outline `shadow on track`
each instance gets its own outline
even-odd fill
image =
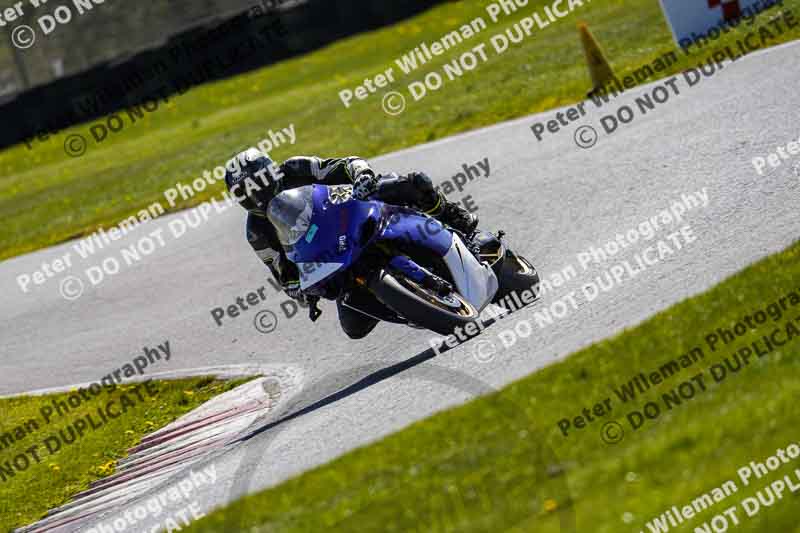
[[[271,429],[348,397],[365,389],[397,375],[436,357],[437,353],[432,348],[428,349],[408,359],[386,367],[380,367],[375,371],[376,364],[349,370],[357,373],[372,372],[348,386],[324,397],[290,414],[261,426],[235,440],[239,442],[245,442]],[[521,309],[513,311],[506,311],[502,316],[489,318],[482,321],[484,330],[500,320],[505,319]],[[324,379],[313,386],[309,393],[315,390],[324,389],[334,384],[328,383],[332,380],[336,380],[337,376],[331,376],[331,379]],[[476,335],[463,341],[459,341],[453,348],[442,346],[439,350],[438,356],[481,336]]]

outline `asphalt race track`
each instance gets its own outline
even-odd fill
[[[213,456],[218,479],[197,494],[206,511],[231,499],[236,492],[270,486],[437,412],[520,378],[584,346],[636,324],[665,307],[704,290],[751,263],[790,245],[800,234],[800,157],[760,176],[750,161],[800,138],[797,86],[800,82],[799,45],[793,43],[742,59],[690,88],[678,77],[679,94],[642,117],[633,99],[664,82],[631,91],[598,110],[589,102],[585,119],[537,141],[529,129],[536,121],[553,119],[555,112],[532,116],[374,159],[378,171],[424,170],[436,178],[450,178],[467,165],[489,158],[491,177],[476,179],[450,198],[473,195],[484,229],[504,229],[516,249],[531,260],[545,278],[573,264],[579,276],[546,294],[541,301],[490,327],[482,336],[437,356],[427,348],[431,335],[423,331],[383,324],[364,341],[349,341],[338,327],[334,305],[324,302],[322,318],[313,327],[303,311],[289,321],[278,306],[284,300],[266,283],[266,273],[244,239],[244,211],[233,207],[116,275],[71,302],[61,297],[57,277],[23,295],[15,278],[72,250],[69,243],[0,264],[3,354],[0,360],[0,395],[94,381],[140,354],[143,347],[170,341],[172,357],[152,368],[153,372],[185,370],[214,365],[262,364],[302,368],[304,390],[287,400],[281,412],[287,414],[314,405],[300,416],[256,434]],[[686,212],[684,221],[659,232],[654,242],[688,223],[697,240],[590,302],[581,293],[582,286],[619,261],[631,258],[638,245],[584,271],[575,256],[593,246],[598,247],[669,207],[673,201],[706,188],[709,204]],[[267,300],[217,326],[210,315],[213,308],[224,307],[264,285]],[[87,262],[78,261],[72,272],[85,279],[82,271],[158,227],[165,227],[180,214],[166,217],[136,231]],[[536,325],[534,315],[574,290],[578,308],[543,329]],[[609,135],[604,132],[599,119],[624,103],[637,110],[635,120]],[[504,351],[496,332],[512,327],[518,319],[529,319],[534,333]],[[591,124],[600,135],[595,147],[583,150],[573,141],[577,126]],[[275,331],[264,335],[253,326],[256,312],[269,309],[279,318]],[[243,460],[251,478],[231,488]],[[550,426],[566,413],[542,414],[541,427]]]

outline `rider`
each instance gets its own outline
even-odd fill
[[[475,231],[479,219],[454,203],[448,202],[434,187],[430,178],[422,172],[413,172],[405,176],[389,175],[377,176],[365,160],[358,157],[323,159],[316,157],[293,157],[278,166],[266,155],[256,148],[250,148],[227,162],[225,179],[228,190],[248,212],[246,227],[247,239],[257,255],[266,265],[289,296],[305,304],[305,297],[300,289],[299,272],[295,264],[288,259],[281,245],[274,227],[267,217],[267,207],[272,198],[282,191],[316,183],[328,185],[353,185],[353,196],[362,200],[370,198],[389,203],[411,207],[434,217],[453,228],[467,235]],[[341,327],[350,338],[357,339],[365,337],[379,321],[352,309],[348,304],[355,301],[338,299],[337,305]],[[451,291],[450,284],[433,274],[424,284],[442,294]]]

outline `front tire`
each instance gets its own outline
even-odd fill
[[[423,287],[411,279],[391,274],[382,270],[370,283],[369,288],[382,303],[413,324],[423,327],[442,335],[451,335],[456,327],[463,327],[479,318],[478,310],[462,296],[454,291],[446,297],[442,297]]]

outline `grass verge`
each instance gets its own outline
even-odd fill
[[[125,385],[86,399],[76,407],[70,407],[68,400],[71,393],[37,396],[23,396],[0,400],[0,531],[7,531],[34,522],[46,512],[67,502],[76,494],[88,488],[90,482],[114,474],[116,461],[124,457],[128,449],[137,444],[142,437],[165,426],[210,399],[241,384],[247,380],[221,381],[209,377],[183,380],[153,381],[146,385]],[[112,403],[111,416],[119,416],[104,423],[97,410]],[[81,421],[86,428],[78,434],[76,430]],[[92,428],[86,416],[91,416],[97,429]],[[65,402],[59,413],[55,407]]]
[[[800,443],[796,402],[800,385],[800,242],[783,252],[762,260],[704,293],[669,308],[636,327],[579,352],[493,394],[439,414],[264,492],[249,496],[193,524],[191,532],[218,532],[232,530],[284,532],[317,531],[534,531],[538,533],[581,531],[608,533],[651,531],[645,524],[675,505],[680,508],[731,479],[739,491],[712,505],[670,532],[690,532],[783,475],[800,475],[800,458],[745,486],[736,471],[751,461],[762,462],[791,443]],[[783,498],[750,519],[739,506],[739,532],[798,532],[797,497],[786,490]],[[703,357],[637,397],[623,403],[614,391],[641,372],[649,373],[699,346]],[[785,344],[760,357],[753,355],[747,365],[716,383],[709,369],[716,364],[735,366],[735,354],[757,342],[777,328]],[[561,419],[572,419],[609,397],[613,412],[564,437],[557,424]],[[707,335],[729,327],[765,309],[766,321],[725,345],[720,341],[711,349]],[[662,415],[634,431],[626,416],[631,411],[641,411],[648,401],[660,405]],[[618,422],[626,433],[617,444],[606,444],[600,431],[605,423]],[[682,389],[687,396],[667,410],[663,396]],[[689,399],[686,382],[695,383],[695,394]],[[691,377],[702,374],[703,391]]]
[[[488,40],[544,4],[545,0],[531,1],[527,7],[492,24],[485,11],[486,1],[449,2],[397,25],[343,40],[314,53],[224,81],[205,85],[173,99],[132,124],[126,117],[125,128],[99,144],[90,139],[88,123],[53,135],[46,142],[34,141],[31,150],[21,144],[0,154],[0,260],[89,233],[99,227],[109,227],[157,201],[172,210],[194,205],[219,194],[223,187],[218,182],[199,194],[169,206],[162,193],[177,182],[189,183],[242,149],[267,138],[267,132],[295,124],[297,145],[282,145],[271,153],[276,160],[300,153],[328,156],[356,154],[368,157],[584,99],[590,83],[575,24],[580,20],[588,22],[621,78],[676,49],[658,3],[651,0],[608,0],[592,2],[498,55],[492,51]],[[381,112],[381,94],[376,94],[345,109],[337,96],[340,90],[354,87],[392,66],[398,81],[388,89],[408,93],[405,86],[450,62],[479,43],[487,43],[488,61],[418,102],[411,101],[402,116],[391,117]],[[779,33],[766,22],[781,9],[800,15],[800,0],[785,0],[783,8],[772,9],[758,17],[755,27],[743,25],[718,40],[713,46],[687,54],[677,51],[679,61],[656,75],[666,77],[696,64],[719,48],[733,43],[755,28],[764,27],[770,32],[762,48],[800,38],[800,26]],[[393,61],[422,42],[433,42],[480,16],[486,20],[489,28],[404,77]],[[88,153],[79,159],[66,156],[63,145],[68,135],[79,133],[89,139]]]

